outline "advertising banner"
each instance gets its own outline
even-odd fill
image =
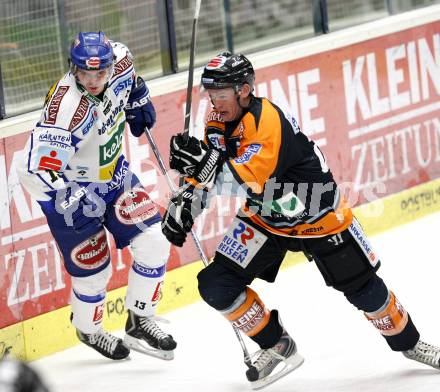
[[[344,47],[260,69],[256,73],[256,95],[267,97],[296,118],[302,129],[321,149],[349,203],[353,206],[380,198],[440,177],[440,33],[440,22],[435,22]],[[68,276],[64,271],[62,260],[39,207],[19,184],[15,168],[29,133],[23,133],[1,140],[0,149],[0,235],[0,328],[64,306],[68,303],[70,289]],[[164,207],[169,193],[168,187],[158,168],[153,154],[144,137],[137,139],[125,133],[125,149],[133,171],[140,175],[141,181],[157,203]],[[169,137],[182,130],[186,90],[182,89],[153,98],[157,109],[158,123],[152,131],[163,158],[168,163]],[[208,255],[212,255],[240,203],[237,199],[216,198],[210,210],[204,213],[198,221],[196,230]],[[192,133],[202,138],[203,125],[210,108],[209,98],[194,87]],[[128,251],[118,252],[112,243],[114,273],[109,289],[125,285],[132,258]],[[168,266],[169,270],[201,258],[189,239],[182,249],[172,248]],[[172,177],[177,181],[175,173],[171,173]]]

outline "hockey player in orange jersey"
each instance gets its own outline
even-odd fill
[[[222,313],[227,320],[258,344],[262,350],[245,374],[255,390],[261,388],[300,366],[303,361],[292,338],[283,326],[277,310],[268,310],[263,301],[249,286],[256,277],[273,283],[287,251],[302,252],[315,263],[328,285],[343,293],[348,301],[364,313],[366,317],[381,333],[392,350],[402,352],[406,357],[440,369],[440,349],[423,342],[408,312],[376,273],[380,265],[380,261],[363,230],[340,194],[331,172],[319,148],[301,132],[296,120],[267,99],[252,95],[255,77],[252,65],[244,55],[224,52],[210,61],[204,69],[201,81],[211,100],[213,107],[206,124],[204,142],[190,136],[188,140],[181,134],[172,137],[170,144],[170,167],[189,178],[190,184],[171,198],[162,222],[162,231],[171,243],[181,247],[197,216],[206,205],[210,196],[215,193],[246,196],[246,204],[238,213],[228,231],[217,247],[213,262],[198,274],[199,291],[204,301]],[[277,365],[283,362],[285,366],[280,371]]]

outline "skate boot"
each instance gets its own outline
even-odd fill
[[[174,350],[177,345],[172,336],[162,331],[155,321],[155,317],[142,317],[129,310],[125,329],[126,335],[123,342],[129,347],[136,351],[162,359],[167,360],[172,360],[174,357]]]
[[[129,356],[130,350],[124,345],[122,340],[102,330],[102,329],[95,333],[91,334],[87,334],[83,333],[77,329],[76,332],[78,339],[85,344],[90,347],[97,351],[104,356],[111,359],[116,360],[120,360]]]
[[[426,343],[420,340],[419,340],[415,346],[412,349],[402,352],[405,357],[419,362],[433,367],[436,369],[440,370],[440,348]]]
[[[286,375],[298,367],[304,362],[304,358],[300,355],[297,352],[296,344],[286,331],[284,331],[280,339],[276,345],[268,349],[263,349],[255,353],[258,357],[251,367],[246,371],[246,375],[251,384],[252,389],[257,390],[265,387]]]

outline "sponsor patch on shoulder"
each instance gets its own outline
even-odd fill
[[[253,227],[245,223],[241,220],[235,217],[230,228],[217,247],[217,251],[243,268],[246,268],[255,255],[261,248],[267,240],[266,236]]]
[[[69,89],[69,86],[59,86],[57,90],[52,94],[48,101],[49,103],[46,109],[46,117],[44,122],[51,125],[55,125],[57,118],[58,112],[63,98]]]
[[[36,153],[35,158],[34,165],[32,165],[31,170],[45,170],[62,171],[66,168],[68,161],[69,157],[69,153],[64,149],[48,146],[39,146]]]
[[[237,164],[243,164],[249,162],[252,157],[260,152],[262,145],[257,143],[253,143],[247,147],[245,151],[242,155],[235,159],[233,161]]]

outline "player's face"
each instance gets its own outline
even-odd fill
[[[225,122],[226,121],[233,121],[237,119],[241,116],[243,110],[240,106],[238,102],[238,95],[233,88],[227,88],[223,89],[208,89],[207,91],[213,105],[216,110],[220,112]]]
[[[98,70],[89,70],[77,69],[75,75],[78,81],[90,94],[95,95],[99,95],[104,89],[106,84],[110,78],[112,71],[110,67],[104,69]]]

